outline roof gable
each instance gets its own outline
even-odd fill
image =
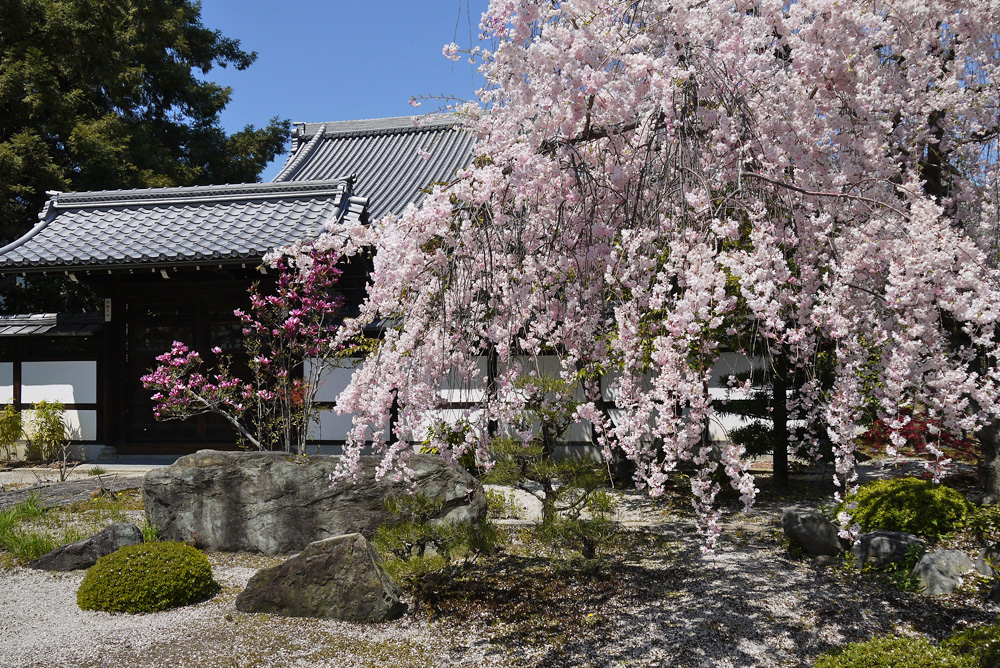
[[[419,200],[424,189],[433,183],[451,180],[456,169],[467,166],[471,162],[475,140],[473,134],[456,125],[456,117],[451,114],[438,114],[419,118],[402,117],[321,123],[293,123],[293,141],[291,154],[274,181],[283,182],[328,178],[334,175],[352,174],[355,178],[355,191],[369,199],[369,214],[373,220],[389,213],[400,214],[408,204]]]

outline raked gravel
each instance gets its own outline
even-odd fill
[[[147,615],[127,615],[80,611],[74,597],[84,573],[56,574],[19,568],[0,570],[0,668],[96,667],[147,668],[170,666],[197,668],[319,668],[377,666],[658,666],[739,668],[808,667],[819,653],[875,635],[926,632],[938,638],[952,629],[995,620],[1000,609],[968,595],[930,597],[882,589],[870,578],[852,577],[789,555],[781,538],[778,506],[758,508],[748,515],[732,516],[720,550],[713,558],[702,555],[690,520],[679,517],[635,494],[622,496],[618,520],[667,537],[670,548],[650,553],[605,574],[620,586],[594,617],[597,632],[556,646],[522,643],[497,620],[484,618],[460,624],[430,620],[421,612],[410,612],[398,621],[374,625],[244,614],[235,610],[234,599],[257,569],[278,561],[253,555],[209,554],[215,576],[223,587],[221,594],[198,605]]]

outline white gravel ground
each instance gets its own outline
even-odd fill
[[[257,568],[276,563],[275,559],[248,555],[209,554],[216,579],[224,586],[221,594],[199,605],[148,615],[120,615],[79,610],[74,593],[84,573],[57,574],[21,569],[0,570],[0,668],[150,667],[245,668],[400,666],[661,666],[738,668],[808,666],[816,655],[848,642],[881,634],[929,632],[934,636],[966,624],[995,620],[999,609],[959,596],[937,598],[881,591],[870,581],[789,557],[781,538],[777,506],[734,518],[716,557],[703,557],[691,523],[634,494],[620,499],[618,521],[665,536],[668,547],[604,574],[615,581],[617,592],[593,618],[596,631],[585,640],[564,642],[558,646],[522,643],[496,619],[481,619],[462,624],[429,621],[423,613],[413,612],[394,622],[372,625],[242,614],[234,608],[234,599]]]

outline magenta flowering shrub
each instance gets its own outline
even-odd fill
[[[328,243],[346,255],[374,247],[374,273],[361,314],[340,333],[347,338],[379,319],[390,324],[379,348],[354,375],[337,406],[357,415],[341,473],[349,475],[369,437],[383,457],[382,474],[406,470],[406,459],[441,409],[441,389],[451,375],[485,390],[467,403],[465,439],[430,443],[454,460],[469,450],[486,462],[497,430],[515,424],[525,405],[518,381],[537,356],[558,355],[564,380],[590,379],[572,419],[590,425],[607,458],[615,451],[635,462],[636,482],[658,495],[678,462],[693,462],[695,503],[710,547],[718,530],[715,471],[721,469],[747,505],[757,493],[740,445],[729,445],[716,456],[701,445],[706,422],[716,418],[707,383],[725,341],[768,363],[777,358],[804,381],[787,400],[788,417],[809,426],[798,445],[815,453],[821,441],[832,443],[838,483],[852,486],[856,430],[872,405],[898,447],[915,405],[945,433],[975,432],[1000,414],[997,337],[1000,314],[996,241],[1000,218],[1000,68],[995,0],[759,0],[743,3],[726,0],[493,0],[480,25],[490,47],[471,52],[486,80],[478,102],[458,109],[478,141],[474,162],[398,217],[334,228]],[[395,403],[400,418],[392,440],[382,426]],[[815,365],[828,352],[831,382],[819,382]],[[489,358],[495,373],[483,374],[481,357]],[[514,434],[529,445],[532,433]]]
[[[174,342],[171,350],[157,357],[159,366],[141,379],[145,388],[154,391],[155,414],[158,419],[184,419],[198,414],[211,413],[221,415],[235,428],[243,441],[259,449],[280,448],[289,452],[303,452],[309,426],[317,417],[315,399],[323,367],[342,350],[334,341],[337,329],[336,317],[344,300],[332,290],[341,272],[337,267],[338,255],[307,246],[298,249],[295,257],[280,255],[271,258],[270,264],[278,273],[274,294],[263,294],[258,284],[251,286],[249,311],[235,310],[242,323],[250,375],[244,380],[231,371],[233,361],[218,348],[212,348],[214,363],[207,370],[202,356],[181,342]]]

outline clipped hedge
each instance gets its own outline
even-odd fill
[[[850,514],[865,532],[883,529],[907,532],[925,537],[934,543],[943,535],[962,525],[975,507],[959,491],[928,481],[915,478],[891,478],[863,484],[853,499],[858,505]],[[843,502],[836,509],[837,514],[846,508]]]
[[[212,576],[211,567],[205,555],[195,548],[176,542],[154,542],[124,547],[99,559],[87,572],[77,592],[77,601],[80,609],[113,612],[140,613],[158,611],[195,603],[212,595],[220,588]]]

